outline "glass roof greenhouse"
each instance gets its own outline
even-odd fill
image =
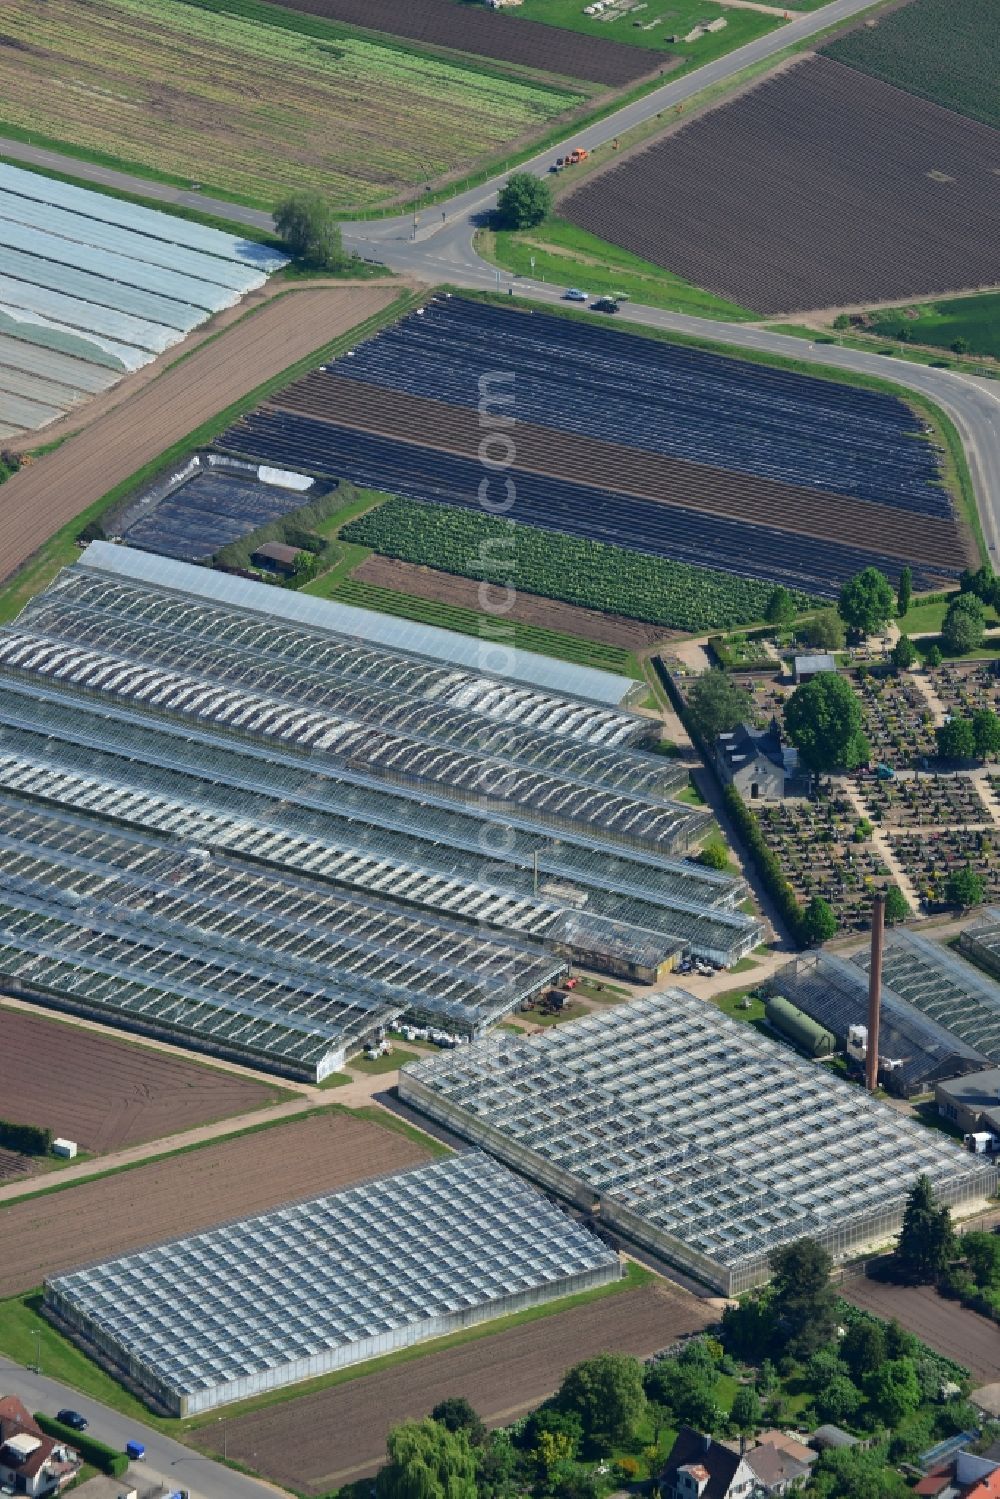
[[[815,1237],[838,1259],[867,1244],[883,1242],[899,1228],[907,1188],[920,1172],[929,1176],[942,1203],[976,1203],[995,1190],[997,1172],[889,1107],[680,989],[670,989],[531,1037],[496,1035],[443,1059],[409,1063],[399,1074],[402,1099],[552,1189],[592,1210],[597,1200],[600,1219],[731,1296],[767,1278],[770,1251],[803,1235]]]
[[[45,1285],[45,1304],[59,1325],[121,1369],[157,1407],[173,1415],[189,1415],[354,1364],[451,1331],[621,1278],[619,1256],[537,1191],[487,1156],[470,1152],[236,1222],[56,1278]]]
[[[990,1061],[1000,1063],[1000,986],[941,945],[908,930],[891,932],[886,942],[883,965],[884,981],[913,1007]],[[867,974],[870,955],[863,951],[853,961]]]

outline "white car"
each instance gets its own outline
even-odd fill
[[[564,300],[583,303],[589,301],[589,295],[584,291],[577,288],[570,288],[564,294]]]

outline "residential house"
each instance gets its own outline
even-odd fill
[[[716,763],[723,784],[733,784],[744,800],[778,801],[788,794],[799,773],[798,751],[783,744],[780,727],[775,718],[765,730],[741,723],[735,729],[719,734],[715,747]]]
[[[660,1479],[661,1499],[752,1499],[756,1486],[756,1479],[747,1461],[740,1453],[719,1442],[688,1427],[681,1426]]]
[[[758,1484],[754,1495],[778,1496],[791,1494],[803,1487],[810,1475],[811,1461],[815,1461],[816,1453],[809,1452],[805,1459],[794,1456],[784,1446],[771,1442],[761,1442],[745,1453],[745,1459]]]
[[[36,1499],[57,1493],[78,1474],[82,1465],[79,1454],[60,1439],[45,1435],[23,1403],[15,1396],[0,1397],[0,1488],[16,1495],[26,1495]]]

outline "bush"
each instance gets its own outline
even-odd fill
[[[515,172],[508,179],[498,194],[496,217],[500,226],[509,229],[523,229],[537,226],[548,216],[552,206],[552,194],[548,183],[528,172]]]
[[[64,1442],[76,1450],[84,1460],[103,1473],[118,1478],[124,1475],[129,1465],[129,1460],[126,1454],[85,1433],[79,1432],[42,1413],[35,1412],[34,1419],[43,1432]]]
[[[51,1149],[53,1137],[52,1130],[0,1120],[0,1145],[26,1155],[47,1155]]]

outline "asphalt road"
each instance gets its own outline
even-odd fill
[[[275,1489],[204,1457],[175,1440],[130,1419],[67,1386],[25,1369],[0,1353],[0,1394],[18,1395],[31,1411],[40,1410],[52,1415],[62,1408],[76,1409],[89,1420],[88,1434],[122,1450],[128,1440],[140,1440],[146,1447],[146,1457],[131,1468],[131,1485],[121,1481],[122,1491],[131,1486],[148,1490],[161,1483],[166,1493],[186,1488],[194,1499],[274,1499]]]

